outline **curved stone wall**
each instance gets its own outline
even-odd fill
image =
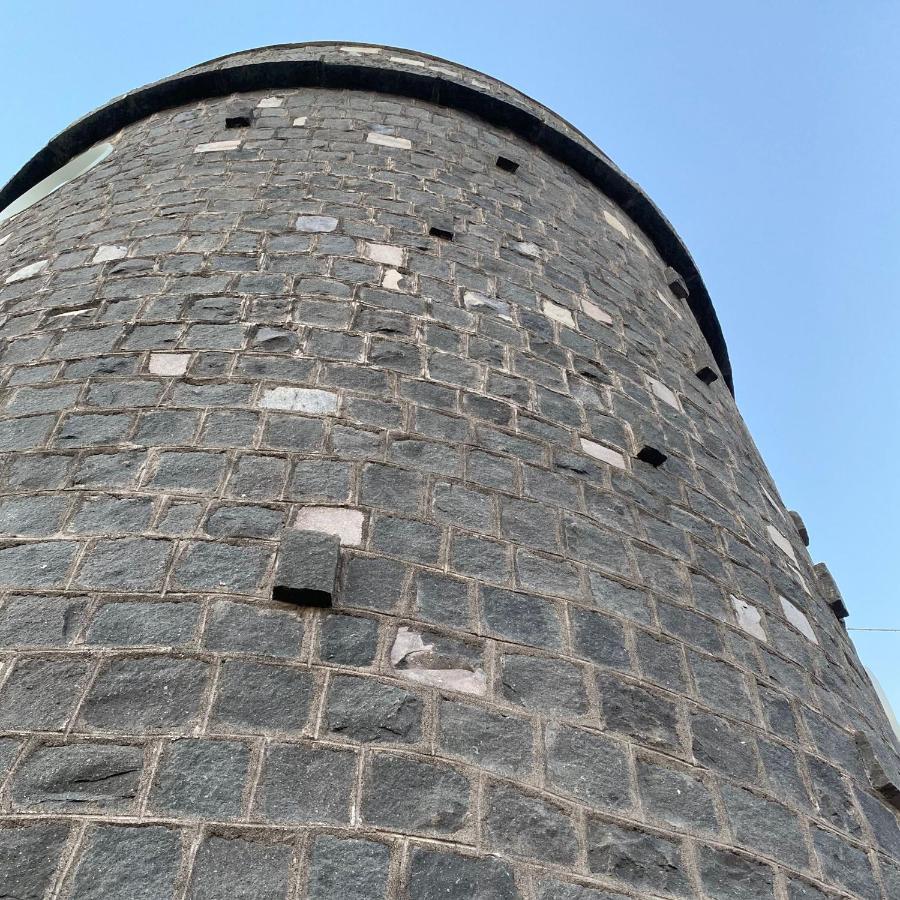
[[[900,832],[890,796],[896,757],[887,721],[834,611],[833,585],[815,570],[725,386],[680,282],[649,237],[591,182],[532,141],[463,110],[376,91],[266,86],[159,110],[117,132],[109,159],[0,227],[0,379],[0,896],[20,897],[599,900],[611,898],[890,898],[900,894]],[[274,589],[318,577],[308,537],[339,534],[340,557],[331,608],[272,600]],[[304,52],[377,60],[382,72],[439,65],[459,79],[473,74],[413,53],[332,46]]]

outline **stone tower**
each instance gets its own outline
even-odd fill
[[[0,596],[0,897],[71,900],[605,900],[675,898],[809,900],[900,897],[896,756],[889,724],[839,619],[847,614],[826,569],[812,566],[800,517],[786,510],[735,408],[725,345],[708,295],[687,250],[654,204],[575,128],[505,84],[433,57],[383,47],[310,44],[260,49],[215,60],[115,100],[58,135],[0,192]]]

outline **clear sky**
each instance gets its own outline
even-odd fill
[[[543,102],[581,128],[645,189],[675,225],[696,258],[721,320],[734,367],[738,403],[788,505],[802,512],[811,535],[813,559],[828,563],[851,610],[850,627],[900,627],[897,524],[900,488],[895,455],[900,453],[900,396],[896,376],[900,281],[900,5],[890,0],[758,0],[742,4],[717,0],[587,0],[557,3],[490,0],[368,2],[287,0],[155,0],[151,3],[2,0],[0,184],[66,124],[116,95],[214,56],[265,44],[334,39],[385,43],[434,53],[499,77]],[[900,634],[853,632],[861,654],[900,711]]]

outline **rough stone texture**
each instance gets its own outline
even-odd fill
[[[373,47],[328,44],[263,49],[206,64],[231,96],[192,96],[194,69],[164,103],[165,84],[124,100],[59,137],[49,158],[68,158],[106,122],[121,134],[105,161],[0,227],[0,896],[308,900],[531,900],[891,898],[900,895],[900,835],[893,791],[900,767],[890,727],[837,615],[847,611],[824,569],[816,569],[734,405],[728,365],[689,257],[654,209],[581,134],[510,87],[429,56]],[[300,525],[328,542],[328,567],[314,579],[331,610],[281,602],[279,582],[312,583],[311,556],[277,570]],[[634,458],[644,445],[666,453],[658,468]],[[238,106],[249,124],[225,128]]]

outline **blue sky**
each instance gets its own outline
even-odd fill
[[[547,104],[583,130],[648,191],[682,235],[698,262],[720,316],[734,366],[738,403],[788,505],[802,512],[810,532],[813,559],[828,562],[851,611],[851,627],[900,627],[897,580],[900,483],[893,455],[900,450],[900,396],[894,371],[900,318],[898,310],[900,215],[900,5],[884,0],[850,3],[827,0],[738,3],[656,0],[569,2],[374,2],[278,0],[132,3],[5,0],[0,44],[3,139],[0,143],[0,182],[5,182],[47,139],[79,116],[117,94],[212,57],[253,46],[309,40],[342,39],[394,44],[444,56],[500,78]],[[853,632],[861,654],[900,711],[900,634]]]

